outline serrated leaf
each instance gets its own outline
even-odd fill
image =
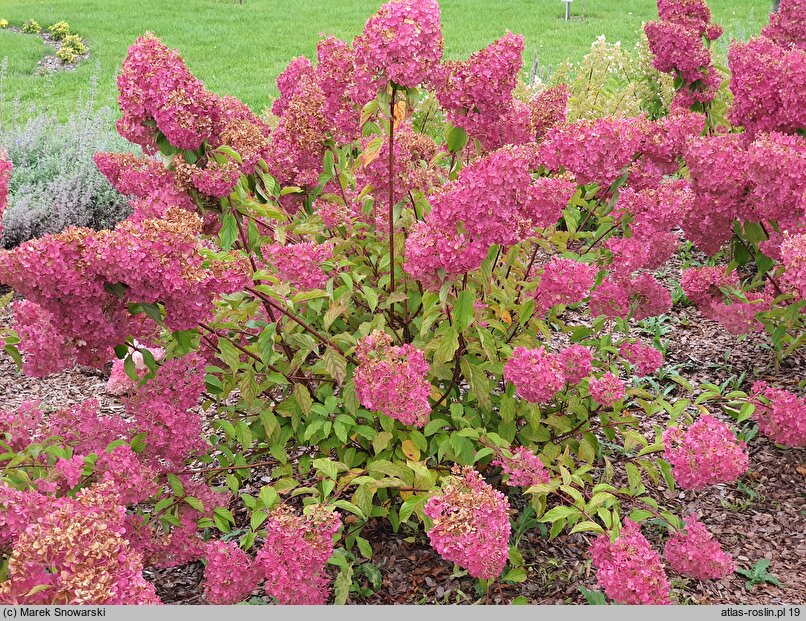
[[[236,218],[234,214],[230,212],[225,214],[220,218],[221,222],[221,228],[219,232],[219,242],[221,247],[225,250],[229,250],[238,237],[238,228]]]
[[[194,509],[200,512],[204,513],[205,509],[203,503],[198,499],[194,497],[190,496],[186,496],[183,501]]]
[[[332,378],[336,381],[338,385],[342,385],[347,373],[347,360],[338,352],[331,347],[327,347],[323,356],[323,360],[325,368]]]
[[[584,521],[575,525],[570,532],[572,534],[579,532],[583,532],[590,531],[603,534],[604,530],[601,525],[591,521]]]
[[[573,516],[579,515],[579,510],[573,507],[563,506],[559,506],[551,509],[544,514],[539,520],[541,522],[554,522]]]
[[[452,314],[453,320],[453,327],[459,333],[464,332],[472,323],[474,316],[474,305],[476,297],[475,292],[471,289],[465,289],[458,295],[454,305]]]

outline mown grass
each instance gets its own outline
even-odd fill
[[[169,45],[180,49],[190,69],[217,93],[236,95],[258,111],[267,106],[275,92],[274,79],[292,57],[302,54],[312,57],[320,32],[349,39],[360,31],[367,17],[381,4],[381,0],[244,0],[243,6],[235,0],[137,0],[1,0],[0,16],[17,25],[31,17],[44,26],[63,19],[90,42],[92,56],[75,70],[37,77],[32,71],[47,48],[35,39],[0,30],[0,59],[10,58],[4,87],[6,100],[17,97],[24,107],[30,105],[64,116],[86,92],[90,79],[97,74],[99,97],[103,103],[113,103],[115,75],[130,45],[138,35],[151,29]],[[598,34],[630,46],[638,39],[642,22],[656,17],[655,0],[587,0],[584,20],[579,20],[580,0],[573,2],[573,21],[563,21],[564,4],[559,0],[441,0],[446,56],[456,58],[465,57],[510,30],[524,34],[526,42],[525,59],[526,72],[537,53],[542,66],[582,58]],[[710,0],[716,20],[724,26],[729,35],[745,38],[758,31],[768,14],[770,0]]]

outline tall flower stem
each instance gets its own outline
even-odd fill
[[[394,209],[394,144],[395,122],[395,112],[396,86],[393,82],[390,103],[389,138],[389,155],[388,159],[389,167],[388,225],[389,243],[390,275],[390,295],[394,294],[395,290],[395,253],[393,213]],[[390,327],[394,332],[395,317],[394,304],[390,304]]]

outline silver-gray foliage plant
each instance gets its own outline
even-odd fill
[[[125,151],[128,144],[113,131],[115,115],[110,108],[97,108],[92,97],[80,104],[64,124],[49,114],[34,115],[24,122],[18,110],[0,124],[0,146],[6,149],[14,166],[9,188],[9,204],[3,216],[3,230],[0,247],[11,248],[30,239],[61,231],[70,226],[82,226],[97,229],[111,228],[131,213],[127,198],[118,193],[96,168],[92,158],[96,151]]]

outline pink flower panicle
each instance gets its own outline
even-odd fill
[[[567,115],[567,104],[570,97],[570,93],[566,84],[562,83],[555,86],[550,87],[536,95],[530,102],[532,134],[538,141],[545,137],[546,133],[552,128],[565,122]]]
[[[129,394],[137,388],[138,382],[128,376],[125,370],[124,363],[124,359],[116,359],[113,362],[106,388],[108,393],[118,396]],[[139,343],[136,340],[134,344],[138,349],[131,351],[131,357],[134,363],[137,374],[141,380],[148,372],[148,368],[144,361],[143,354],[139,350],[144,347]],[[147,348],[157,362],[162,361],[165,355],[165,351],[161,348],[155,347]]]
[[[426,378],[430,368],[422,352],[411,345],[391,346],[392,338],[381,331],[377,330],[359,341],[355,352],[359,365],[355,372],[355,387],[358,398],[364,407],[398,420],[405,425],[424,426],[432,410],[428,400],[432,386]]]
[[[802,88],[792,88],[792,84],[802,84],[806,73],[806,48],[793,48],[781,46],[774,41],[763,36],[754,38],[745,43],[733,42],[728,50],[728,62],[731,74],[730,87],[734,97],[727,118],[735,125],[743,125],[751,135],[761,132],[774,131],[793,133],[806,126],[806,94]]]
[[[518,75],[522,65],[523,37],[512,33],[508,33],[481,50],[472,54],[467,61],[446,61],[440,69],[439,75],[435,76],[437,98],[441,106],[455,119],[472,112],[485,115],[496,114],[509,103],[513,91],[517,85]]]
[[[709,415],[704,415],[686,430],[679,427],[671,427],[663,433],[664,450],[664,458],[671,464],[676,482],[682,489],[701,489],[714,484],[733,482],[746,471],[749,461],[746,444],[737,438],[726,424]]]
[[[605,279],[595,290],[591,296],[590,305],[590,312],[593,317],[603,315],[609,318],[621,317],[625,318],[632,313],[632,318],[637,321],[650,317],[665,314],[672,308],[671,294],[650,273],[641,273],[637,277],[630,279],[611,276]]]
[[[622,173],[640,149],[643,138],[642,123],[636,123],[635,119],[611,118],[607,117],[593,120],[582,120],[558,126],[549,130],[539,148],[539,160],[552,172],[569,171],[574,174],[577,184],[584,185],[595,183],[603,187],[610,186]]]
[[[178,52],[169,49],[151,33],[142,36],[130,47],[117,80],[122,117],[117,123],[119,133],[132,142],[141,145],[146,153],[153,154],[159,150],[159,132],[172,146],[185,151],[196,151],[204,144],[210,151],[222,146],[230,147],[241,156],[239,160],[219,152],[220,158],[206,153],[200,160],[195,154],[191,162],[179,153],[172,164],[185,180],[203,194],[218,197],[227,196],[242,173],[250,174],[259,160],[265,157],[270,129],[246,105],[232,97],[220,97],[207,91],[201,82],[189,72]]]
[[[799,447],[806,446],[806,397],[798,397],[795,393],[781,389],[770,387],[764,382],[755,382],[752,388],[752,403],[756,406],[751,418],[757,421],[761,432],[778,443],[786,445]]]
[[[573,345],[562,350],[559,354],[559,358],[563,368],[564,377],[567,383],[572,385],[577,384],[591,373],[593,355],[589,348],[580,345]]]
[[[541,459],[526,447],[520,446],[510,450],[511,456],[503,456],[492,463],[501,467],[504,474],[509,476],[507,483],[510,487],[522,487],[527,488],[535,485],[549,482],[550,477]]]
[[[564,364],[558,355],[547,352],[544,348],[530,349],[516,346],[512,355],[504,366],[503,373],[505,381],[512,382],[518,395],[525,400],[534,403],[546,403],[564,386],[565,382]]]
[[[677,532],[667,541],[664,551],[664,557],[674,571],[680,574],[687,575],[699,580],[719,579],[732,574],[735,570],[735,565],[731,556],[723,551],[719,543],[693,513],[686,519],[685,532],[681,531]]]
[[[98,169],[121,194],[144,200],[147,203],[161,202],[165,207],[174,206],[181,207],[190,211],[195,211],[196,207],[191,198],[184,190],[176,175],[157,160],[143,156],[138,156],[132,153],[119,153],[97,152],[94,156],[94,161]]]
[[[133,302],[162,303],[166,309],[166,325],[173,330],[188,330],[209,317],[213,297],[219,293],[232,292],[242,287],[245,282],[245,265],[239,261],[205,267],[198,236],[201,223],[197,216],[175,209],[169,211],[165,220],[149,220],[138,223],[127,221],[122,223],[112,232],[102,231],[87,239],[87,251],[85,258],[92,273],[106,282],[126,284],[126,297]]]
[[[210,318],[215,296],[240,290],[245,283],[247,270],[244,261],[234,255],[213,259],[205,258],[198,236],[202,222],[196,215],[172,206],[163,218],[139,221],[127,220],[111,231],[70,228],[61,233],[29,241],[10,251],[0,253],[0,281],[9,285],[28,299],[16,307],[16,330],[21,333],[21,348],[29,373],[40,375],[71,367],[76,363],[100,367],[113,357],[112,348],[131,337],[149,337],[158,326],[144,315],[131,316],[128,303],[162,303],[166,310],[165,324],[173,330],[189,329]],[[106,287],[114,283],[120,288],[114,294]]]
[[[119,104],[124,116],[117,123],[121,135],[152,153],[157,151],[153,128],[148,125],[153,122],[172,144],[182,149],[196,150],[205,139],[212,137],[216,106],[211,94],[206,91],[201,82],[191,75],[178,52],[169,49],[152,34],[148,33],[138,39],[130,48],[117,80],[119,92]]]
[[[39,438],[42,432],[40,428],[44,415],[37,401],[23,401],[16,410],[7,412],[0,410],[0,436],[4,436],[4,441],[8,444],[12,451],[21,451]]]
[[[400,86],[412,88],[429,82],[431,74],[442,58],[443,44],[440,20],[440,9],[436,0],[391,0],[385,4],[367,22],[362,33],[354,42],[357,62],[367,66],[371,71]]]
[[[212,605],[229,605],[236,604],[247,599],[259,582],[258,573],[250,557],[234,542],[212,541],[207,544],[207,564],[204,574],[205,581],[204,588],[205,599]]]
[[[525,207],[525,215],[531,221],[532,227],[545,228],[556,225],[558,220],[562,217],[562,211],[566,207],[576,191],[575,183],[563,178],[541,177],[534,181],[529,189],[529,197]]]
[[[798,235],[786,235],[781,245],[781,252],[782,262],[786,270],[784,277],[785,281],[799,293],[800,297],[806,299],[806,233]]]
[[[644,155],[655,163],[664,167],[669,175],[677,171],[677,159],[684,153],[686,145],[689,139],[700,135],[705,131],[706,115],[685,110],[679,110],[653,123],[647,125],[641,149]]]
[[[589,388],[591,396],[596,403],[603,406],[611,406],[623,399],[626,393],[625,382],[609,372],[604,374],[599,378],[591,377],[589,381]]]
[[[806,3],[802,0],[781,0],[778,11],[770,13],[769,23],[762,29],[761,34],[783,47],[795,47],[801,49],[806,49]]]
[[[55,465],[54,470],[55,477],[63,483],[63,489],[66,491],[72,490],[80,481],[82,477],[85,465],[85,458],[81,455],[75,455],[69,459],[62,458],[58,459]]]
[[[314,74],[314,69],[310,61],[305,56],[298,56],[291,60],[284,70],[280,74],[276,80],[276,85],[279,92],[279,97],[275,99],[272,105],[272,113],[280,118],[285,114],[296,91],[297,86],[300,82],[302,76],[312,77]]]
[[[465,61],[446,61],[432,74],[437,98],[452,125],[465,129],[470,136],[479,139],[484,149],[493,150],[507,144],[519,144],[528,140],[532,113],[528,106],[513,99],[512,93],[517,84],[517,78],[522,65],[523,36],[508,33],[485,48],[473,54]],[[550,123],[552,111],[546,113],[546,121]]]
[[[315,78],[324,98],[323,113],[331,125],[331,132],[338,143],[348,143],[360,137],[361,131],[359,110],[376,95],[379,88],[370,81],[368,85],[360,85],[356,83],[362,79],[361,72],[355,65],[355,52],[349,44],[332,36],[328,36],[317,43],[317,66],[315,72]]]
[[[78,454],[101,453],[112,442],[118,440],[127,440],[130,436],[130,426],[122,417],[114,416],[102,416],[99,412],[99,402],[92,398],[70,408],[49,413],[46,420],[45,435],[61,436]]]
[[[397,203],[411,192],[429,193],[437,187],[441,187],[441,176],[430,163],[440,150],[431,138],[415,131],[410,121],[404,121],[396,128],[395,135],[393,176],[394,184],[393,202]],[[357,176],[359,187],[371,186],[376,200],[376,204],[388,204],[389,188],[389,138],[385,136],[376,157],[359,169]],[[388,218],[387,209],[376,209],[376,231],[388,231]],[[372,140],[365,136],[361,144],[365,149]]]
[[[711,64],[711,54],[703,39],[710,41],[718,39],[723,33],[723,28],[711,22],[711,14],[704,0],[658,0],[659,21],[648,22],[643,26],[653,57],[653,66],[659,71],[672,74],[684,81],[673,101],[673,109],[687,109],[698,103],[708,103],[713,99],[720,84],[719,76]]]
[[[663,364],[663,354],[652,346],[639,342],[631,343],[626,341],[621,344],[619,351],[620,355],[631,364],[635,366],[639,373],[643,375],[650,375],[656,372]]]
[[[455,232],[460,224],[465,234],[484,243],[488,247],[495,243],[507,245],[519,242],[531,225],[529,215],[539,207],[534,204],[530,167],[533,159],[529,151],[517,148],[503,148],[477,160],[463,169],[459,177],[447,185],[442,192],[430,198],[432,209],[425,222],[436,225],[446,232]]]
[[[447,185],[443,191],[429,198],[432,208],[425,221],[414,226],[407,241],[405,270],[430,288],[435,288],[445,278],[478,269],[493,244],[512,244],[522,240],[534,226],[546,227],[551,219],[555,220],[574,192],[568,181],[540,179],[533,182],[529,169],[535,164],[533,153],[527,148],[506,147],[482,157],[464,168],[458,178]]]
[[[256,555],[255,568],[266,580],[264,587],[267,594],[275,598],[280,604],[301,605],[320,605],[326,603],[328,579],[323,571],[327,561],[333,552],[333,537],[342,525],[338,514],[332,512],[321,506],[315,506],[309,515],[297,516],[289,506],[281,505],[269,518],[266,523],[267,535],[263,546]]]
[[[597,570],[597,579],[608,598],[620,604],[629,605],[659,605],[670,604],[669,592],[670,587],[659,556],[652,548],[649,542],[641,533],[639,524],[627,519],[617,538],[611,542],[610,537],[605,534],[599,536],[591,545],[590,550],[594,566]]]
[[[727,330],[733,334],[741,334],[761,330],[764,326],[755,318],[756,314],[769,308],[769,294],[748,292],[743,294],[747,301],[741,300],[735,292],[740,286],[735,273],[726,274],[722,267],[704,267],[685,270],[680,284],[687,296],[704,316],[718,322]],[[725,291],[732,292],[727,295]]]
[[[0,539],[0,546],[11,548],[19,536],[29,524],[35,523],[42,514],[49,509],[48,504],[48,497],[34,489],[21,490],[11,487],[5,483],[0,483]]]
[[[647,22],[644,26],[644,30],[649,42],[650,48],[654,56],[653,65],[659,72],[679,74],[688,85],[703,78],[703,68],[708,67],[711,61],[710,51],[704,47],[701,35],[682,24],[670,21]]]
[[[486,483],[479,473],[469,466],[462,469],[456,467],[454,471],[455,476],[449,477],[440,491],[431,496],[424,508],[424,513],[433,520],[433,526],[427,533],[432,546],[445,560],[452,562],[467,570],[472,577],[487,580],[491,580],[499,576],[507,562],[511,527],[508,514],[509,503],[505,496]]]
[[[436,291],[445,280],[479,268],[488,254],[488,245],[481,239],[472,239],[467,233],[459,233],[427,222],[417,222],[412,228],[406,241],[404,269],[427,289]]]
[[[140,555],[131,549],[124,535],[125,510],[110,485],[97,485],[79,491],[75,498],[47,498],[48,508],[21,532],[16,540],[9,562],[7,580],[0,584],[0,602],[8,604],[86,604],[109,605],[160,604],[153,586],[142,577],[143,561]]]
[[[747,201],[748,207],[739,214],[744,220],[775,220],[781,230],[795,233],[806,223],[806,196],[803,191],[806,186],[806,141],[801,136],[784,134],[779,132],[757,135],[746,151],[748,177],[750,184],[750,194]],[[768,231],[775,232],[772,226],[767,226]]]
[[[107,481],[113,484],[122,504],[133,505],[151,498],[157,494],[159,488],[155,482],[158,473],[151,467],[142,461],[139,455],[135,453],[129,445],[118,445],[111,451],[98,451],[98,459],[95,465],[95,475],[102,481]]]
[[[535,312],[542,316],[554,307],[561,304],[566,305],[582,302],[588,295],[594,284],[596,276],[599,270],[596,266],[554,256],[544,267],[538,285],[533,294],[535,301]]]
[[[332,245],[304,242],[295,244],[283,245],[276,244],[262,248],[264,253],[274,264],[281,281],[287,282],[297,289],[302,291],[316,289],[324,289],[328,281],[329,277],[321,267],[322,263],[331,259],[333,251]]]
[[[169,360],[160,366],[155,377],[147,381],[124,401],[127,410],[133,414],[138,430],[146,433],[147,443],[146,454],[151,461],[161,459],[172,465],[183,465],[187,458],[207,446],[202,437],[202,422],[200,413],[193,411],[205,387],[204,372],[205,362],[196,352],[186,356]]]
[[[303,75],[296,87],[289,103],[274,132],[268,148],[266,160],[272,173],[282,185],[292,185],[313,187],[317,185],[327,144],[330,125],[323,112],[326,101],[322,90],[312,76]]]

